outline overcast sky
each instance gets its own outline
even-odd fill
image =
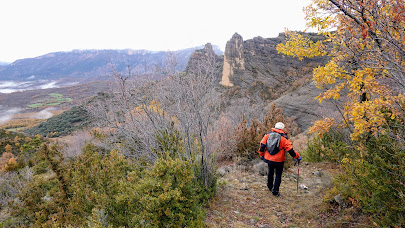
[[[1,0],[0,5],[0,61],[9,62],[19,59],[39,56],[47,53],[59,51],[69,51],[75,49],[120,49],[177,50],[202,45],[208,42],[219,46],[223,51],[227,42],[236,31],[246,40],[258,36],[266,38],[275,37],[287,27],[291,30],[304,30],[305,26],[303,7],[308,4],[310,0],[185,0],[75,0]]]

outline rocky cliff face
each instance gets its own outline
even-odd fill
[[[222,68],[223,60],[223,56],[221,55],[217,55],[213,48],[213,46],[209,43],[207,43],[204,47],[203,49],[199,49],[197,50],[191,55],[189,60],[187,64],[186,71],[189,72],[196,71],[203,72],[214,66],[214,68],[213,72],[205,72],[214,74],[217,83],[219,83],[219,79],[218,75],[219,75]]]
[[[269,106],[273,103],[280,107],[287,116],[295,116],[298,124],[302,130],[307,130],[314,120],[319,119],[323,112],[332,112],[333,107],[325,103],[321,105],[314,98],[322,92],[315,87],[311,81],[313,68],[326,63],[327,58],[321,58],[305,59],[301,61],[295,58],[279,54],[275,47],[286,39],[284,33],[275,38],[267,38],[257,37],[247,40],[243,40],[242,36],[235,33],[229,41],[227,42],[223,58],[218,57],[216,61],[220,61],[220,68],[218,72],[219,91],[223,94],[225,107],[225,112],[229,112],[243,100],[248,100],[250,105],[255,104],[257,108],[256,112],[263,112],[265,108]],[[304,35],[315,41],[324,38],[316,34],[304,33]],[[203,49],[201,52],[195,52],[193,56],[195,55],[199,56],[208,51]],[[188,63],[198,60],[192,57]]]
[[[234,85],[231,80],[235,74],[242,74],[245,70],[244,49],[243,42],[243,38],[236,32],[228,42],[227,42],[224,55],[223,69],[222,74],[222,78],[220,84],[224,86],[232,86]]]
[[[244,86],[249,85],[256,80],[264,82],[269,86],[285,81],[293,81],[311,72],[312,68],[320,65],[325,62],[325,58],[304,59],[303,61],[298,60],[298,59],[280,54],[276,51],[276,46],[286,38],[283,32],[277,38],[263,38],[259,36],[245,41],[243,39],[239,34],[235,33],[231,39],[227,42],[224,55],[223,70],[221,84],[225,86],[231,86],[235,85]],[[305,35],[314,40],[321,39],[323,38],[319,35],[307,33]],[[294,74],[293,71],[298,71],[299,71]]]
[[[305,84],[297,89],[282,96],[272,102],[278,107],[282,108],[284,113],[288,116],[295,117],[295,120],[301,129],[305,131],[311,126],[313,125],[314,121],[320,119],[324,117],[336,117],[340,118],[340,114],[336,108],[335,105],[326,100],[321,103],[314,98],[321,93],[321,90],[316,87],[314,82],[309,82],[311,83]]]
[[[195,50],[193,54],[191,55],[187,64],[186,71],[188,71],[192,68],[199,67],[196,65],[202,65],[205,63],[213,61],[217,63],[220,62],[222,63],[222,57],[218,55],[215,53],[211,43],[207,43],[204,47],[203,49],[199,49]]]
[[[284,33],[275,38],[267,38],[257,37],[243,41],[243,37],[236,33],[228,42],[225,48],[221,85],[229,87],[239,87],[239,93],[244,93],[252,98],[252,94],[257,93],[256,97],[260,97],[264,100],[258,100],[258,105],[263,105],[268,107],[273,103],[280,107],[287,116],[294,116],[298,124],[302,130],[306,130],[312,125],[313,121],[320,118],[324,114],[334,112],[334,107],[330,104],[323,102],[321,106],[314,98],[322,92],[311,82],[313,68],[326,63],[327,58],[321,57],[310,59],[305,59],[301,61],[295,58],[279,54],[275,47],[286,39]],[[316,34],[306,33],[304,35],[315,41],[324,38]]]

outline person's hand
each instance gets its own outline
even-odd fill
[[[297,160],[299,163],[302,159],[300,155],[297,159]]]

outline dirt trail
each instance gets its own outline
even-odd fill
[[[327,216],[333,216],[321,212],[320,208],[325,190],[331,186],[331,174],[336,172],[336,167],[322,163],[312,164],[300,164],[300,183],[308,187],[308,191],[300,188],[297,194],[297,184],[296,179],[297,167],[293,166],[288,169],[284,169],[280,191],[281,196],[277,197],[273,196],[266,186],[267,180],[267,176],[261,176],[256,172],[243,170],[243,167],[232,166],[229,172],[219,179],[219,184],[217,196],[210,202],[207,211],[206,223],[208,227],[330,227],[334,226],[333,219]]]

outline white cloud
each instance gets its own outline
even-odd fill
[[[56,108],[47,108],[43,110],[42,110],[39,112],[32,114],[30,117],[34,119],[47,119],[53,116],[53,113],[50,112],[56,110]]]
[[[179,0],[150,0],[146,1],[124,0],[105,1],[101,0],[63,0],[59,1],[49,0],[21,0],[17,1],[1,1],[0,6],[0,21],[2,21],[2,37],[0,43],[0,61],[12,61],[19,58],[33,57],[55,51],[68,51],[74,49],[124,49],[175,50],[204,44],[208,42],[219,45],[223,50],[226,42],[236,31],[247,40],[256,36],[269,37],[274,37],[286,27],[296,30],[302,30],[305,24],[302,7],[308,4],[310,0],[251,0],[247,1],[235,0],[207,0],[201,1]]]
[[[59,85],[57,81],[45,80],[42,80],[38,81],[27,81],[23,82],[11,81],[0,81],[0,93],[11,93],[21,91],[38,89],[42,89],[55,88],[71,85],[73,83],[67,84],[60,84]]]
[[[13,108],[5,110],[1,109],[1,105],[0,107],[0,124],[2,124],[6,123],[13,118],[14,115],[17,114],[23,110],[20,108]]]

